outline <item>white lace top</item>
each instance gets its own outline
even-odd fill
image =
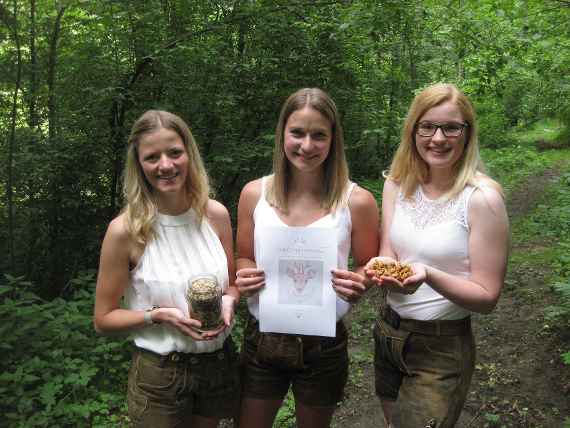
[[[434,200],[428,199],[419,185],[411,199],[405,199],[400,191],[396,201],[392,223],[389,234],[392,247],[400,261],[408,263],[422,263],[451,274],[466,277],[470,276],[469,244],[468,204],[475,187],[467,186],[461,193],[451,200],[444,198]],[[425,283],[413,295],[394,293],[388,294],[388,303],[401,317],[422,320],[445,319],[460,319],[469,315],[469,311],[453,303],[438,293]]]
[[[155,305],[163,307],[178,307],[188,316],[188,308],[185,298],[185,294],[189,279],[194,275],[205,272],[215,274],[224,290],[229,282],[226,254],[219,238],[205,218],[199,224],[195,213],[192,209],[178,216],[159,214],[154,228],[157,235],[147,245],[137,265],[130,273],[130,283],[125,292],[125,302],[128,309],[145,310]],[[161,354],[166,354],[173,351],[197,353],[212,352],[221,348],[225,339],[231,333],[229,328],[212,341],[195,341],[168,324],[159,324],[138,329],[132,333],[135,344],[139,347]]]

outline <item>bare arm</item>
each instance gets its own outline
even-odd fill
[[[129,265],[131,248],[133,244],[129,238],[124,222],[124,216],[122,215],[113,220],[108,228],[102,245],[96,291],[94,315],[94,325],[97,332],[102,333],[108,333],[122,331],[144,326],[144,311],[133,311],[120,308],[120,302],[129,281]]]
[[[264,280],[263,271],[257,269],[255,258],[254,245],[254,230],[255,226],[253,217],[253,213],[261,195],[261,178],[249,183],[243,188],[238,205],[238,222],[236,242],[237,254],[237,273],[236,284],[241,294],[247,297],[254,295],[265,285]]]
[[[135,250],[135,245],[130,238],[126,229],[124,216],[122,215],[112,221],[107,230],[102,246],[96,292],[94,315],[94,325],[97,332],[107,334],[122,332],[127,332],[133,329],[147,327],[144,319],[145,311],[120,308],[120,301],[129,283],[129,266]],[[183,333],[197,340],[203,340],[202,336],[192,329],[200,326],[200,322],[188,318],[177,308],[160,308],[152,311],[151,315],[152,321],[169,323]]]
[[[354,264],[354,272],[336,269],[333,274],[333,285],[337,293],[347,300],[356,300],[367,290],[367,282],[364,273],[364,268],[368,261],[378,253],[379,239],[379,214],[377,205],[375,200],[371,193],[361,187],[356,187],[352,192],[349,204],[352,222],[351,241],[351,252]]]
[[[212,227],[218,236],[224,249],[226,256],[228,268],[228,274],[229,282],[228,287],[225,291],[223,299],[224,307],[224,319],[226,327],[230,325],[234,314],[235,305],[239,300],[239,292],[235,284],[235,267],[233,251],[233,239],[230,216],[225,206],[214,200],[209,200],[207,210],[207,217]]]
[[[475,191],[471,198],[469,206],[469,220],[470,224],[469,243],[469,256],[471,268],[471,275],[466,279],[453,276],[429,266],[425,267],[426,282],[439,293],[455,303],[471,311],[481,313],[490,313],[495,307],[500,295],[503,284],[507,266],[509,233],[508,219],[503,199],[496,190],[489,187],[484,187]]]
[[[233,249],[233,239],[230,216],[225,206],[214,200],[210,200],[208,204],[207,215],[211,225],[221,241],[227,259],[228,267],[229,286],[226,294],[233,296],[237,301],[239,298],[239,293],[235,285],[235,267]]]
[[[371,193],[364,189],[358,187],[354,190],[350,203],[352,223],[351,250],[355,268],[355,272],[363,275],[364,267],[370,258],[378,254],[379,248],[379,211],[376,201]]]
[[[402,292],[403,288],[395,284],[388,284],[376,277],[374,271],[370,268],[376,259],[388,262],[397,260],[397,256],[391,245],[389,234],[392,222],[396,198],[398,194],[398,185],[390,179],[386,179],[383,190],[382,203],[382,211],[380,231],[380,245],[378,257],[371,258],[364,268],[365,274],[372,283],[380,286],[384,286],[388,289],[392,289],[397,292]]]
[[[392,179],[386,179],[383,190],[382,203],[381,239],[379,255],[385,257],[390,257],[397,260],[397,255],[393,249],[390,241],[389,234],[392,222],[395,206],[396,199],[399,191],[399,187]]]

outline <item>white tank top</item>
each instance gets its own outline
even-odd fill
[[[405,199],[400,191],[396,200],[393,218],[389,234],[392,247],[400,261],[408,263],[422,263],[450,274],[467,278],[470,274],[469,245],[468,202],[476,187],[468,186],[452,200],[442,198],[430,201],[426,196],[419,185],[411,199]],[[470,312],[448,300],[424,282],[414,294],[408,295],[397,293],[390,293],[387,300],[390,306],[403,318],[422,320],[447,319],[447,320],[460,319],[468,316]]]
[[[324,216],[307,226],[309,228],[328,228],[335,231],[337,235],[338,249],[338,269],[346,270],[348,267],[348,258],[351,247],[351,232],[352,226],[350,210],[348,204],[349,198],[356,184],[350,183],[343,201],[335,211]],[[254,210],[253,217],[255,225],[274,226],[287,228],[288,227],[279,217],[274,208],[270,206],[265,197],[266,177],[263,177],[261,182],[262,192],[261,196]],[[347,313],[350,308],[350,304],[337,296],[336,301],[336,316],[338,321]],[[259,316],[259,294],[248,298],[248,305],[250,313],[257,319]],[[255,256],[258,260],[259,237],[258,234],[254,232],[254,240]]]
[[[206,272],[214,274],[224,289],[228,287],[228,266],[225,252],[219,238],[205,218],[198,225],[196,213],[192,209],[178,216],[159,214],[154,227],[156,235],[146,246],[143,254],[137,265],[130,273],[130,283],[125,293],[125,301],[127,308],[135,310],[145,310],[155,305],[163,307],[178,307],[187,317],[189,312],[185,298],[185,291],[189,278],[197,274]],[[229,328],[214,340],[208,341],[195,341],[171,326],[158,324],[138,329],[132,333],[136,346],[162,355],[175,351],[189,353],[198,353],[211,352],[221,348],[225,339],[231,333]]]

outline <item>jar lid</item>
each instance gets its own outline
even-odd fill
[[[188,294],[215,294],[219,293],[220,288],[218,284],[217,279],[214,275],[201,275],[193,277],[190,281],[190,284],[188,288]]]

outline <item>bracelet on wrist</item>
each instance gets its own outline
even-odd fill
[[[152,308],[148,309],[144,312],[144,321],[146,325],[151,325],[158,324],[161,323],[154,320],[153,321],[152,315],[152,311],[159,308],[159,306],[153,306]]]

